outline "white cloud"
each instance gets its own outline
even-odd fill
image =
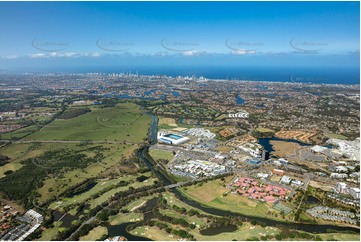
[[[194,50],[190,50],[182,52],[183,55],[186,56],[192,56],[197,55],[200,53],[198,51]]]
[[[256,50],[239,49],[238,49],[237,50],[233,50],[231,53],[237,55],[242,55],[251,54],[255,54],[256,52]]]
[[[47,54],[41,53],[38,53],[34,54],[29,54],[27,55],[31,58],[46,58],[49,56]]]
[[[70,58],[87,57],[99,57],[104,55],[98,52],[84,53],[79,53],[69,52],[65,53],[53,52],[51,53],[44,54],[46,53],[44,53],[28,54],[28,57],[33,58]]]
[[[16,59],[19,57],[16,55],[8,55],[6,56],[0,56],[0,58],[7,59]]]

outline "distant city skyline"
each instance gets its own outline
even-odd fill
[[[322,68],[337,67],[359,69],[360,62],[359,51],[360,42],[359,9],[359,2],[139,2],[0,2],[0,69],[26,71],[72,70],[76,68],[85,68],[100,67],[114,69],[135,68],[148,68],[205,67],[209,66],[228,67],[294,67],[305,68],[309,67]]]

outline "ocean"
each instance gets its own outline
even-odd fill
[[[178,76],[189,76],[204,77],[210,79],[237,80],[265,81],[276,82],[289,82],[325,84],[333,84],[360,85],[360,68],[328,67],[330,68],[322,67],[253,67],[211,66],[182,66],[176,67],[160,66],[120,67],[106,67],[102,66],[82,67],[74,67],[76,66],[68,68],[53,68],[45,72],[74,73],[129,73],[143,75],[162,75],[175,77]]]
[[[360,84],[360,73],[358,68],[301,68],[257,67],[217,67],[212,66],[208,67],[179,67],[175,68],[165,67],[161,68],[157,67],[123,68],[113,68],[109,69],[99,68],[84,70],[82,71],[89,72],[116,73],[127,73],[149,75],[163,75],[176,77],[177,76],[189,76],[204,77],[210,79],[239,80],[265,81],[280,82],[292,82],[326,84],[345,84],[349,85],[356,84]]]

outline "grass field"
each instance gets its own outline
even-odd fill
[[[336,241],[360,241],[360,234],[351,234],[333,233],[326,233],[322,234],[319,234],[319,236],[323,239],[321,240]]]
[[[270,141],[270,143],[273,147],[274,151],[271,154],[279,157],[284,157],[289,156],[293,154],[296,154],[296,150],[302,147],[299,144],[291,142],[281,141],[277,141],[274,140]]]
[[[0,139],[3,140],[15,139],[19,139],[36,131],[39,129],[39,126],[35,124],[34,125],[26,126],[28,127],[21,128],[12,132],[11,132],[0,134]]]
[[[261,239],[262,236],[269,235],[275,235],[279,234],[279,230],[277,228],[271,227],[266,227],[264,228],[260,226],[254,226],[249,223],[244,223],[243,225],[239,227],[236,231],[232,232],[226,232],[211,236],[206,236],[201,234],[197,232],[192,232],[192,233],[197,240],[206,241],[230,241],[235,240],[244,241],[248,239],[255,238]]]
[[[11,144],[0,149],[0,153],[7,156],[11,158],[10,163],[0,167],[0,178],[5,177],[4,172],[8,170],[10,170],[15,171],[19,169],[23,166],[20,162],[23,160],[30,158],[35,157],[45,151],[45,148],[41,148],[41,147],[37,145],[27,144]]]
[[[137,213],[133,212],[129,213],[121,213],[121,212],[116,215],[112,216],[109,217],[109,223],[112,225],[118,225],[123,223],[134,222],[143,220],[143,214],[141,213]]]
[[[102,226],[98,226],[93,229],[86,235],[79,238],[80,241],[94,241],[101,238],[102,236],[103,235],[108,233],[108,232],[107,228]]]
[[[170,126],[174,128],[178,126],[177,125],[175,119],[173,118],[159,117],[159,120],[158,124],[161,125],[166,125]]]
[[[345,140],[349,140],[348,139],[346,136],[338,134],[332,133],[330,133],[325,135],[329,138],[333,138]]]
[[[169,161],[174,158],[173,152],[169,151],[159,150],[154,149],[150,149],[149,152],[149,153],[154,160],[157,161],[161,159],[165,159]]]
[[[91,208],[93,208],[108,200],[109,198],[118,192],[128,190],[129,188],[130,187],[137,188],[145,186],[149,186],[155,183],[153,182],[158,179],[154,178],[150,178],[145,181],[141,182],[135,182],[128,185],[128,186],[116,188],[109,191],[103,194],[99,197],[95,199],[90,202]]]
[[[134,230],[130,232],[135,235],[149,238],[156,241],[175,241],[181,238],[178,238],[180,237],[174,235],[170,235],[166,232],[164,230],[160,230],[160,229],[156,227],[142,226],[134,229]]]
[[[265,132],[267,133],[268,132],[272,133],[276,131],[268,128],[264,128],[258,127],[260,128],[257,128],[254,130],[262,133],[266,133]]]
[[[185,215],[181,214],[174,211],[174,210],[167,209],[165,210],[160,210],[160,213],[164,215],[166,215],[170,217],[177,218],[182,218],[186,220],[189,224],[194,224],[199,228],[201,228],[207,224],[207,222],[205,218],[198,218],[195,216],[190,216],[192,217]]]
[[[176,205],[176,206],[184,208],[188,210],[192,209],[197,211],[202,214],[208,214],[201,210],[188,205],[184,203],[177,198],[176,198],[174,194],[169,192],[165,192],[162,194],[165,199],[166,199],[168,204],[171,206]]]
[[[229,191],[229,189],[224,187],[220,184],[220,180],[212,180],[205,183],[201,186],[197,185],[189,186],[187,187],[185,192],[189,195],[197,200],[201,200],[206,203],[210,202],[215,199],[222,196],[225,192]],[[185,190],[184,187],[183,190]]]
[[[92,112],[73,118],[64,120],[57,119],[51,123],[45,126],[37,132],[24,138],[26,140],[77,140],[120,141],[125,141],[139,143],[143,141],[147,137],[147,133],[151,118],[140,110],[138,106],[132,103],[123,103],[116,106],[117,107],[103,108],[93,108]]]
[[[57,234],[59,231],[60,225],[63,223],[61,222],[55,222],[53,223],[54,227],[50,228],[48,228],[42,232],[42,236],[37,240],[41,241],[50,241],[55,239]]]
[[[143,197],[140,198],[134,201],[130,202],[130,203],[123,207],[123,209],[128,209],[126,210],[132,211],[139,207],[143,204],[145,204],[145,202],[155,197],[156,196],[158,196],[158,194],[154,194],[154,195]]]

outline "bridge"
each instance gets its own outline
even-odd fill
[[[163,187],[166,189],[170,189],[174,188],[179,187],[188,183],[190,182],[177,182],[179,183],[171,184]]]

